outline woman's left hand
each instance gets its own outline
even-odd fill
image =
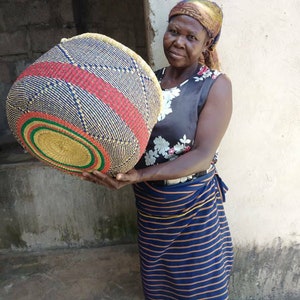
[[[132,183],[137,182],[138,174],[138,172],[134,169],[131,170],[125,174],[121,173],[117,174],[115,178],[108,175],[102,173],[98,171],[94,171],[90,173],[85,172],[82,174],[84,179],[91,182],[104,186],[110,189],[119,189],[127,185]]]

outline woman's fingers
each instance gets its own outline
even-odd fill
[[[98,171],[94,171],[91,173],[83,172],[82,174],[84,179],[97,184],[107,187],[111,189],[118,189],[126,185],[128,183],[120,182],[114,178],[102,173]]]
[[[120,173],[116,175],[116,179],[123,182],[128,182],[133,183],[137,182],[138,176],[138,174],[136,170],[134,169],[132,169],[126,173]]]

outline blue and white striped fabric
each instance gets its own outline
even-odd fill
[[[146,300],[165,300],[172,299],[176,300],[187,299],[216,299],[220,300],[228,299],[228,288],[230,272],[232,268],[233,258],[233,252],[232,243],[223,205],[227,188],[214,169],[206,175],[187,182],[169,186],[156,186],[147,182],[134,185],[138,212],[139,244],[142,280]]]

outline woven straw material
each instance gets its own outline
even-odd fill
[[[9,91],[6,108],[8,121],[11,130],[17,139],[27,151],[35,157],[53,167],[70,174],[80,176],[84,170],[88,172],[96,170],[112,175],[122,172],[126,172],[135,166],[145,150],[151,132],[160,112],[162,100],[162,93],[158,82],[152,70],[142,58],[129,48],[106,36],[94,33],[87,33],[68,39],[64,39],[28,67],[17,79]]]

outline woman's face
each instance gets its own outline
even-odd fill
[[[181,68],[185,68],[193,65],[198,63],[203,51],[208,48],[210,41],[207,32],[203,26],[196,20],[186,15],[179,15],[172,18],[169,23],[163,39],[164,51],[165,55],[171,66]]]

